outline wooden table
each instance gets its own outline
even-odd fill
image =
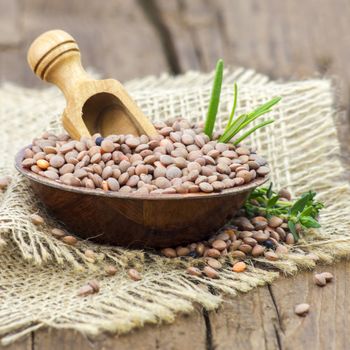
[[[274,78],[304,78],[312,76],[337,75],[340,88],[340,102],[345,122],[348,108],[350,68],[350,3],[345,0],[235,0],[114,0],[94,1],[72,0],[0,0],[0,64],[1,80],[8,80],[28,86],[41,87],[45,86],[30,71],[25,60],[27,47],[35,36],[48,29],[61,28],[73,34],[80,44],[85,66],[90,66],[107,77],[115,77],[123,81],[165,71],[176,74],[192,69],[208,71],[213,68],[218,57],[223,57],[226,64],[251,67]],[[281,278],[270,286],[266,286],[227,301],[218,311],[207,313],[198,307],[196,312],[188,316],[179,316],[173,325],[147,326],[128,335],[119,337],[105,336],[93,341],[71,331],[43,329],[7,349],[47,350],[84,349],[243,349],[349,349],[347,333],[350,323],[349,285],[350,281],[350,262],[341,262],[331,267],[323,268],[334,273],[335,281],[324,288],[316,288],[312,281],[312,273],[303,272],[294,278]],[[292,313],[294,305],[301,302],[311,303],[311,313],[305,318],[299,318]],[[344,151],[348,151],[348,136],[343,124],[342,129]]]

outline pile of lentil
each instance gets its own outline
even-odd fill
[[[278,216],[261,216],[249,217],[243,207],[232,220],[215,234],[205,241],[197,242],[182,246],[165,248],[161,250],[161,254],[169,258],[186,257],[190,257],[194,258],[193,265],[186,270],[189,274],[198,276],[205,275],[211,278],[218,278],[224,261],[228,257],[233,260],[232,270],[235,272],[243,272],[247,266],[244,260],[252,258],[257,258],[262,257],[272,261],[276,261],[280,259],[283,254],[287,254],[295,242],[294,235],[290,232],[286,219]],[[291,194],[285,189],[281,189],[279,193],[280,200],[291,201]],[[313,254],[309,254],[309,258],[317,261],[318,257]],[[302,228],[297,227],[298,231]]]
[[[203,192],[208,193],[238,186],[251,182],[256,178],[266,176],[270,171],[264,158],[256,154],[255,150],[241,145],[235,146],[231,143],[219,143],[216,136],[211,140],[203,132],[203,128],[184,119],[179,118],[165,122],[153,123],[159,134],[151,137],[144,135],[137,137],[130,135],[113,135],[103,138],[100,134],[96,134],[91,137],[82,137],[80,141],[72,140],[67,134],[57,135],[46,132],[39,138],[34,139],[31,146],[25,149],[22,165],[33,172],[55,181],[68,185],[102,190],[144,195],[158,193],[166,194]]]
[[[209,278],[219,278],[225,262],[229,261],[233,272],[237,273],[244,272],[247,268],[247,262],[252,258],[263,257],[271,261],[276,261],[289,252],[295,242],[294,237],[289,230],[286,219],[276,216],[257,216],[249,218],[243,207],[231,221],[206,240],[181,246],[161,249],[158,253],[170,259],[177,258],[186,261],[189,266],[186,271],[191,276],[205,276]],[[63,229],[53,227],[51,235],[65,244],[78,247],[80,241]],[[99,254],[87,248],[84,253],[86,262],[95,263]],[[33,224],[40,226],[45,224],[44,218],[35,212],[29,217]],[[322,286],[332,279],[330,275],[316,275],[315,284]],[[128,276],[135,281],[142,279],[141,273],[134,269],[128,269]],[[112,276],[119,272],[114,265],[107,265],[103,273]],[[291,195],[285,188],[279,191],[280,200],[291,200]],[[82,288],[82,294],[95,292],[93,286],[87,285]],[[310,252],[307,257],[316,261],[320,258]]]

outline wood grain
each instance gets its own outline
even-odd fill
[[[7,0],[0,0],[0,29],[6,17],[14,31],[14,37],[0,36],[0,75],[2,80],[7,79],[29,86],[40,86],[41,82],[35,78],[26,66],[25,53],[30,41],[41,32],[55,27],[67,30],[77,38],[84,53],[84,65],[93,67],[104,76],[111,76],[123,80],[166,71],[177,73],[192,69],[208,71],[213,68],[218,57],[223,57],[227,64],[253,68],[274,78],[299,79],[314,76],[337,76],[340,89],[341,107],[349,107],[350,65],[350,3],[345,0],[311,0],[307,1],[283,0],[246,0],[242,1],[220,0],[144,0],[89,2],[89,7],[84,0],[57,0],[12,0],[10,10]],[[160,327],[149,326],[122,337],[108,337],[104,340],[91,342],[73,331],[41,330],[32,337],[13,345],[7,349],[113,349],[188,349],[233,349],[348,349],[347,330],[350,325],[349,281],[350,263],[345,261],[331,267],[321,268],[333,272],[336,280],[322,289],[312,285],[312,272],[301,273],[294,278],[280,278],[270,288],[264,287],[228,301],[218,311],[207,314],[200,311],[188,317],[179,317],[174,324]],[[348,158],[349,146],[348,125],[344,112],[341,128],[345,162]],[[293,310],[295,304],[306,301],[311,303],[311,312],[305,319],[295,316]]]
[[[333,273],[336,279],[323,288],[316,286],[313,281],[313,273],[305,272],[299,274],[292,278],[281,278],[269,286],[263,287],[241,296],[228,303],[218,312],[210,313],[210,319],[213,336],[213,349],[283,349],[287,350],[303,349],[334,350],[348,348],[347,329],[350,323],[350,305],[347,301],[349,297],[349,291],[347,287],[350,281],[350,261],[344,261],[332,266],[319,266],[316,271],[328,271]],[[305,302],[311,304],[310,313],[305,317],[300,317],[294,314],[294,305]]]
[[[210,1],[192,0],[156,0],[163,20],[168,26],[170,37],[176,50],[181,71],[196,69],[208,71],[213,69],[218,58],[222,57],[227,65],[241,66],[255,69],[275,79],[299,79],[323,75],[331,76],[337,74],[345,88],[341,101],[343,106],[348,106],[350,79],[350,66],[347,61],[350,54],[350,4],[345,0],[328,1],[324,0],[312,0],[301,3],[297,1],[261,0],[233,1],[227,0]]]
[[[20,24],[21,14],[19,0],[8,1],[6,0],[0,0],[0,51],[6,49],[19,45],[22,37],[22,34],[20,28]]]
[[[202,350],[206,348],[206,337],[204,321],[201,310],[199,309],[190,315],[180,315],[172,325],[152,326],[148,325],[127,335],[116,337],[117,336],[102,337],[98,340],[91,340],[73,331],[64,330],[43,329],[35,333],[34,349],[37,350],[81,350],[96,349],[111,350],[115,349],[122,350],[140,350],[152,350],[156,349],[173,350],[177,349],[186,350]]]
[[[318,266],[317,271],[331,271],[336,279],[323,288],[314,285],[312,272],[303,272],[291,278],[282,277],[269,286],[260,287],[246,294],[241,294],[234,298],[225,300],[223,305],[216,311],[206,313],[198,307],[192,315],[180,315],[173,324],[160,326],[148,325],[127,335],[117,337],[115,336],[102,335],[97,339],[90,339],[70,330],[41,329],[33,335],[34,343],[29,336],[18,344],[14,344],[8,349],[29,350],[29,344],[36,350],[56,350],[119,349],[176,349],[227,350],[236,349],[240,350],[269,349],[285,350],[306,349],[329,350],[348,349],[348,343],[347,330],[350,324],[350,294],[348,286],[350,282],[350,261],[343,261],[332,266]],[[310,312],[306,317],[300,317],[294,314],[294,306],[305,301],[311,305]]]
[[[79,43],[81,50],[84,54],[83,65],[104,77],[111,77],[123,81],[140,77],[149,74],[159,74],[168,70],[168,64],[162,46],[159,42],[157,33],[135,0],[124,1],[120,0],[104,0],[103,3],[93,1],[88,4],[83,0],[55,0],[51,1],[41,0],[1,0],[7,4],[14,2],[18,3],[16,29],[20,34],[21,40],[15,45],[5,47],[0,45],[0,76],[2,81],[7,80],[30,87],[43,87],[41,82],[33,75],[26,63],[26,52],[33,39],[44,31],[52,29],[62,29],[71,33]],[[3,16],[11,16],[11,20],[15,20],[7,8],[8,4],[4,9]]]

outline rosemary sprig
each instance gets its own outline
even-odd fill
[[[239,125],[239,127],[233,129],[229,127],[225,129],[224,133],[222,135],[219,139],[220,142],[228,142],[242,130],[255,120],[261,116],[271,111],[271,108],[281,100],[281,97],[276,97],[264,104],[255,109],[254,111],[248,114],[244,114],[238,117],[236,120],[243,120]],[[274,122],[274,119],[270,119],[259,124],[258,124],[242,135],[239,139],[234,141],[234,145],[239,143],[251,134],[258,129],[263,127]],[[234,122],[231,123],[234,124]]]
[[[263,115],[270,112],[272,107],[278,103],[281,99],[281,97],[276,97],[264,104],[260,106],[250,113],[243,114],[234,119],[234,117],[237,105],[238,91],[238,87],[236,83],[234,85],[234,101],[227,125],[226,126],[223,133],[219,139],[220,142],[227,143],[241,131],[258,118]],[[204,129],[205,134],[212,138],[212,136],[216,120],[217,113],[220,100],[221,89],[223,77],[223,61],[221,58],[217,63],[212,92]],[[233,142],[236,145],[243,141],[247,137],[258,129],[274,122],[274,119],[269,119],[254,126],[244,133]]]
[[[274,216],[274,215],[286,219],[288,223],[288,228],[293,235],[296,242],[300,237],[300,233],[305,231],[310,228],[319,228],[320,226],[318,219],[320,210],[324,207],[323,203],[315,200],[316,193],[312,191],[304,193],[295,201],[282,201],[277,193],[272,190],[272,183],[269,188],[258,188],[253,191],[245,203],[244,208],[249,216],[261,215]]]
[[[234,84],[234,101],[232,109],[230,115],[228,123],[225,129],[225,131],[229,128],[233,121],[233,119],[235,112],[237,104],[238,92],[238,87],[236,81]]]
[[[256,131],[256,130],[274,122],[274,119],[270,119],[270,120],[265,121],[255,126],[246,132],[233,142],[235,144],[233,145],[237,145],[241,142],[251,134]]]
[[[217,63],[216,68],[212,91],[211,97],[207,114],[204,130],[205,134],[211,138],[216,120],[216,117],[218,109],[220,99],[221,89],[223,77],[223,61],[221,58]]]

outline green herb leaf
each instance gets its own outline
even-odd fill
[[[234,117],[237,105],[238,91],[238,87],[236,83],[234,85],[234,100],[233,105],[228,122],[221,137],[219,139],[220,142],[227,143],[242,130],[253,121],[264,114],[270,112],[272,107],[280,101],[282,97],[276,97],[267,102],[248,114],[243,114],[234,120]],[[223,60],[219,59],[217,63],[216,68],[212,91],[204,128],[204,133],[211,138],[213,133],[214,128],[219,105],[223,76]],[[252,128],[240,137],[234,144],[237,144],[258,129],[263,127],[273,122],[273,120],[270,120],[263,122]]]
[[[297,200],[291,208],[290,210],[290,214],[292,215],[296,215],[304,210],[305,207],[308,202],[313,199],[312,193],[310,192],[307,193],[301,196],[301,198]]]
[[[309,216],[301,216],[300,219],[300,223],[307,228],[320,228],[321,226],[313,217]]]
[[[294,222],[290,221],[288,221],[288,227],[293,236],[296,242],[297,240],[298,242],[299,237],[297,232],[296,230],[296,226]]]
[[[273,193],[272,189],[273,187],[273,183],[271,182],[267,190],[266,194],[267,198],[271,198]]]
[[[257,119],[259,117],[265,114],[270,112],[272,107],[278,103],[281,99],[281,97],[276,97],[272,99],[264,104],[260,106],[252,112],[248,114],[246,120],[244,124],[242,125],[240,130],[244,128],[253,121]]]
[[[314,213],[314,208],[312,206],[308,206],[302,211],[301,216],[308,216],[312,215],[313,211]]]
[[[237,145],[251,134],[256,131],[256,130],[274,122],[274,119],[270,119],[270,120],[265,121],[255,126],[246,132],[236,140],[234,141],[234,145]]]
[[[220,99],[221,89],[223,77],[223,68],[224,64],[222,59],[217,61],[215,76],[213,85],[212,92],[207,115],[204,130],[205,134],[211,138],[213,133],[215,123]]]
[[[242,115],[238,117],[232,124],[224,133],[219,139],[219,142],[223,142],[226,143],[230,141],[233,136],[231,135],[235,135],[238,131],[241,125],[245,122],[246,118],[246,115]]]
[[[279,200],[279,196],[277,195],[272,197],[268,200],[267,205],[267,207],[271,207],[275,206],[278,200]]]
[[[233,121],[233,119],[235,112],[237,104],[238,91],[238,87],[236,81],[234,84],[234,101],[233,105],[229,119],[228,123],[225,129],[225,131],[230,127]]]
[[[263,215],[267,217],[272,216],[277,216],[287,221],[289,230],[297,241],[301,233],[306,233],[308,228],[319,228],[320,226],[318,219],[319,212],[324,206],[322,203],[315,200],[316,193],[311,191],[302,194],[300,198],[295,201],[284,201],[280,199],[278,194],[272,189],[272,183],[270,183],[269,187],[260,187],[255,189],[249,196],[244,205],[247,214],[252,217],[258,215]],[[303,230],[299,232],[296,226],[300,226]]]

